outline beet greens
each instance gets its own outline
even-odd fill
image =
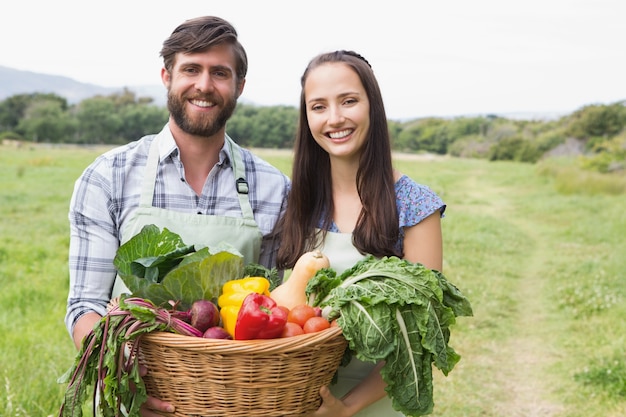
[[[148,300],[123,294],[119,300],[84,339],[74,364],[64,375],[59,378],[58,382],[68,384],[62,405],[59,411],[59,417],[82,417],[82,405],[90,398],[93,400],[93,416],[98,407],[104,417],[116,417],[121,416],[138,417],[140,407],[147,398],[145,386],[139,372],[138,349],[140,336],[151,331],[166,331],[191,336],[201,337],[202,333],[186,322],[189,313],[173,309],[169,310],[156,306]]]

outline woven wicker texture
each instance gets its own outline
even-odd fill
[[[337,326],[320,332],[285,338],[242,341],[206,339],[161,332],[150,333],[142,336],[140,343],[140,359],[148,368],[148,374],[144,378],[148,394],[174,404],[176,408],[175,416],[194,417],[256,417],[306,416],[320,406],[319,387],[330,384],[348,344]]]

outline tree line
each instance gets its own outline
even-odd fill
[[[442,118],[432,117],[402,121],[388,120],[394,151],[416,153],[428,153],[495,160],[513,160],[523,162],[536,162],[547,154],[574,143],[587,162],[587,166],[602,172],[624,169],[626,157],[626,100],[609,104],[595,104],[584,106],[570,114],[554,120],[515,120],[492,115],[469,117]],[[26,142],[84,144],[124,144],[138,139],[145,134],[159,132],[168,119],[167,108],[153,104],[152,98],[140,97],[126,88],[122,92],[104,96],[98,95],[70,105],[66,99],[52,93],[16,94],[0,102],[0,139],[13,139]],[[228,134],[245,147],[289,149],[293,147],[299,109],[291,106],[256,106],[240,102],[227,127]]]

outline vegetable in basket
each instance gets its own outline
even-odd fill
[[[89,399],[94,400],[99,390],[100,394],[100,404],[93,404],[94,408],[98,407],[104,417],[124,415],[130,417],[139,417],[139,408],[147,397],[145,386],[139,374],[137,355],[138,341],[141,335],[155,331],[165,331],[189,336],[202,337],[204,333],[190,325],[192,314],[191,308],[195,301],[217,299],[223,283],[237,277],[245,277],[248,270],[266,273],[270,276],[275,273],[255,264],[243,265],[243,257],[226,244],[209,249],[205,247],[198,249],[184,244],[178,235],[166,229],[160,230],[156,225],[147,225],[134,237],[119,248],[114,263],[132,295],[122,295],[118,303],[94,327],[84,339],[74,362],[68,371],[58,379],[59,383],[68,384],[59,413],[59,417],[82,417],[82,405]],[[206,322],[212,325],[216,321],[214,316]],[[125,346],[129,346],[129,355],[125,355]],[[212,310],[209,305],[205,304],[203,310]],[[213,329],[207,336],[217,336]]]
[[[219,308],[223,326],[230,335],[235,337],[235,327],[239,310],[245,298],[251,293],[256,293],[268,296],[270,294],[269,289],[270,284],[269,280],[263,277],[248,277],[244,278],[229,280],[222,287],[221,294],[217,301]]]
[[[194,302],[193,303],[189,311],[189,316],[190,324],[201,332],[205,332],[208,329],[219,325],[220,321],[220,316],[218,307],[212,301],[200,299]]]
[[[179,236],[165,228],[161,230],[156,225],[147,225],[136,235],[118,248],[114,263],[122,280],[134,296],[149,300],[159,307],[167,306],[171,300],[176,300],[179,310],[188,310],[196,300],[216,300],[224,283],[235,278],[245,277],[243,258],[235,248],[225,243],[211,247],[198,248],[186,245]]]
[[[245,278],[229,280],[222,287],[221,294],[218,299],[218,304],[220,307],[228,305],[241,305],[245,297],[252,292],[258,293],[259,294],[270,295],[269,288],[270,283],[265,277],[247,277]]]
[[[190,336],[201,337],[203,333],[184,321],[187,313],[158,307],[144,299],[122,295],[119,300],[86,337],[72,367],[58,379],[58,383],[68,383],[58,417],[81,417],[83,405],[90,395],[95,399],[96,391],[100,392],[99,404],[93,403],[93,416],[98,415],[95,408],[98,407],[104,417],[126,415],[130,417],[138,417],[140,407],[147,398],[145,386],[139,374],[139,364],[137,354],[139,337],[143,334],[154,331],[168,331]],[[126,410],[126,414],[122,414],[121,410]],[[125,353],[125,346],[129,351]]]
[[[386,390],[396,410],[413,417],[431,414],[433,407],[432,363],[447,376],[461,357],[449,346],[450,328],[457,316],[473,316],[472,308],[467,298],[439,272],[396,257],[385,257],[378,259],[370,255],[338,276],[335,271],[329,268],[320,270],[309,282],[306,289],[310,304],[322,307],[326,317],[330,319],[337,317],[337,322],[349,344],[350,351],[361,360],[376,363],[385,361],[381,374],[387,385]]]
[[[296,306],[306,303],[305,289],[308,282],[315,274],[319,270],[323,268],[328,268],[330,265],[328,257],[318,250],[314,250],[303,254],[299,257],[287,279],[280,285],[272,290],[270,296],[280,305],[291,309]]]
[[[279,338],[287,321],[287,313],[277,305],[275,301],[265,294],[251,293],[244,299],[238,312],[235,326],[234,337],[235,340],[267,339]]]

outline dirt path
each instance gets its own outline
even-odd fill
[[[555,354],[556,350],[550,343],[550,332],[554,324],[550,323],[550,302],[545,285],[547,275],[545,267],[549,262],[552,252],[545,244],[547,240],[541,237],[546,228],[533,222],[533,218],[520,214],[511,216],[507,216],[508,221],[514,220],[517,226],[527,234],[532,250],[527,258],[522,272],[517,280],[517,287],[512,295],[515,299],[516,306],[516,317],[512,321],[513,329],[511,337],[499,348],[497,361],[508,366],[502,368],[499,383],[506,395],[507,401],[494,405],[495,415],[510,417],[555,417],[565,408],[560,404],[552,402],[546,397],[558,381],[553,381],[548,366],[556,360]],[[508,200],[505,204],[514,204]],[[498,210],[501,214],[507,212]]]
[[[550,326],[543,326],[546,319],[542,280],[546,277],[541,272],[541,265],[546,251],[540,246],[541,238],[534,240],[536,244],[533,256],[529,261],[527,268],[517,287],[516,298],[518,303],[518,314],[513,337],[503,346],[499,354],[502,358],[502,363],[508,363],[512,365],[505,372],[505,377],[501,382],[504,389],[510,392],[509,402],[497,406],[495,410],[500,411],[499,415],[513,417],[547,417],[556,416],[562,409],[561,405],[550,402],[544,395],[550,391],[551,384],[550,377],[546,372],[550,363],[554,360],[553,352],[548,342],[550,335],[546,333]]]

